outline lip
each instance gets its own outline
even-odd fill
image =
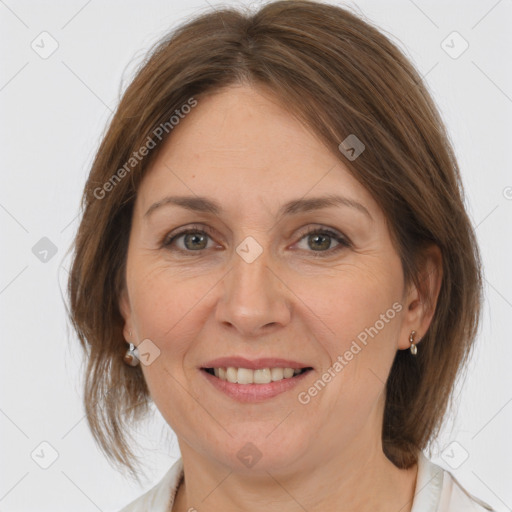
[[[312,365],[301,363],[296,361],[277,358],[262,358],[251,360],[241,357],[236,356],[232,357],[223,357],[212,360],[202,365],[201,368],[225,368],[230,367],[251,369],[253,370],[267,368],[291,368],[295,369],[312,368]]]
[[[203,369],[200,369],[200,373],[217,389],[236,401],[246,403],[262,402],[290,390],[296,386],[311,373],[312,369],[296,376],[265,384],[244,384],[232,383],[223,380],[209,373]],[[217,364],[218,360],[212,361]],[[287,364],[292,362],[288,360]]]

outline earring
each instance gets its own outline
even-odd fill
[[[417,353],[417,346],[414,342],[414,336],[416,335],[416,331],[412,330],[409,337],[409,341],[411,345],[410,347],[410,351],[412,355],[416,355]],[[420,341],[418,338],[418,342]]]
[[[139,364],[138,351],[134,344],[130,342],[129,344],[129,348],[126,352],[123,359],[126,364],[133,367],[137,366]],[[132,333],[130,329],[129,334],[130,338],[132,337]]]
[[[139,364],[138,353],[137,348],[131,343],[130,342],[130,347],[126,352],[124,356],[124,362],[128,365],[134,367],[138,365]]]

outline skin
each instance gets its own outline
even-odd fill
[[[120,299],[127,340],[137,344],[149,338],[161,352],[151,364],[141,366],[155,404],[178,438],[187,480],[179,488],[173,510],[244,511],[298,511],[302,507],[309,511],[410,511],[415,487],[417,466],[402,471],[385,458],[381,442],[385,385],[396,351],[408,349],[411,329],[423,336],[433,316],[415,287],[404,284],[400,257],[393,246],[384,215],[368,191],[350,175],[337,148],[331,152],[264,89],[247,86],[234,86],[201,98],[194,109],[174,130],[138,189],[129,243],[125,290]],[[263,402],[242,404],[215,390],[198,368],[212,358],[230,356],[292,358],[315,368],[298,387]],[[299,402],[297,394],[308,389],[348,349],[359,333],[376,322],[396,302],[403,307],[307,405]],[[278,207],[290,200],[327,195],[334,191],[365,206],[371,218],[354,207],[338,206],[277,218]],[[207,196],[222,204],[221,215],[190,211],[175,205],[161,206],[147,216],[143,215],[155,203],[168,196]],[[435,302],[441,282],[440,252],[434,247],[426,253],[424,272],[428,290]],[[161,240],[187,227],[212,229],[204,241],[181,237],[165,247]],[[247,236],[253,237],[264,251],[249,264],[235,250]],[[261,459],[250,469],[240,462],[236,453],[249,441],[261,452]],[[351,243],[343,246],[332,236],[320,241],[304,232],[308,227],[334,230]]]

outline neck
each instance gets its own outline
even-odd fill
[[[382,512],[392,510],[410,512],[416,484],[417,465],[403,471],[392,464],[380,449],[349,449],[344,453],[324,460],[306,461],[299,465],[300,469],[287,471],[256,471],[249,473],[240,473],[196,453],[187,446],[182,446],[183,463],[186,479],[178,490],[172,512],[184,512],[207,509],[211,512],[232,511],[260,512],[263,506],[267,512],[284,512],[302,510],[313,512],[329,510],[348,512]]]

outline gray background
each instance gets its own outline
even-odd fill
[[[39,2],[0,0],[0,37],[3,57],[0,66],[0,103],[1,176],[0,197],[1,255],[0,294],[1,335],[0,456],[0,511],[115,511],[158,481],[178,455],[176,441],[158,412],[137,434],[148,464],[146,485],[140,489],[109,466],[88,432],[81,403],[81,353],[67,323],[63,301],[69,260],[66,254],[76,229],[79,200],[86,175],[106,125],[134,71],[149,46],[180,21],[219,3],[181,0]],[[448,470],[471,492],[492,504],[499,511],[512,510],[512,381],[510,367],[512,348],[509,326],[512,309],[511,239],[512,195],[511,153],[512,73],[511,0],[453,1],[358,1],[345,3],[390,34],[420,70],[440,108],[455,146],[466,187],[468,208],[481,246],[485,268],[486,300],[481,331],[468,376],[457,392],[458,415],[450,417],[429,456]]]

